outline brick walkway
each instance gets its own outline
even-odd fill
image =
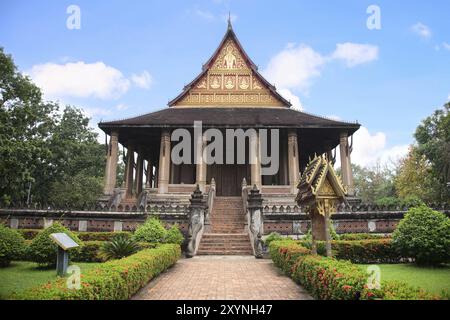
[[[310,295],[301,287],[296,284],[289,278],[283,275],[273,264],[270,260],[259,260],[249,256],[199,256],[191,259],[183,259],[178,261],[176,265],[143,288],[132,298],[139,300],[266,300],[300,300],[311,299]]]

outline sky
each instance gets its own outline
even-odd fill
[[[213,0],[197,1],[109,1],[0,0],[0,46],[13,57],[21,72],[28,74],[43,91],[46,99],[80,107],[91,120],[90,125],[98,131],[97,122],[125,118],[167,108],[167,102],[178,95],[184,86],[200,73],[202,66],[214,52],[226,31],[227,19],[230,14],[234,30],[244,48],[264,76],[297,108],[309,113],[347,121],[358,121],[363,126],[354,136],[353,162],[365,166],[374,166],[377,162],[389,163],[406,154],[409,145],[414,142],[413,134],[419,122],[450,100],[450,4],[449,0],[417,1],[384,0],[300,1]],[[105,141],[102,134],[98,140]]]

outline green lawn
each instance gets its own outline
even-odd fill
[[[381,271],[381,282],[385,281],[396,280],[405,282],[411,285],[411,286],[420,287],[432,293],[440,294],[444,290],[450,291],[450,266],[446,266],[437,268],[427,267],[419,267],[413,264],[379,264]],[[367,265],[361,265],[363,268],[367,267]]]
[[[5,299],[14,292],[17,292],[27,288],[33,287],[37,285],[46,283],[57,278],[55,268],[47,269],[38,268],[38,264],[31,262],[12,262],[10,266],[6,268],[0,268],[0,299]],[[80,267],[82,273],[99,265],[101,263],[73,263]]]

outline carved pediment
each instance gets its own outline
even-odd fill
[[[221,106],[225,105],[234,106],[270,106],[289,107],[291,104],[278,94],[275,90],[258,72],[256,67],[247,56],[238,41],[230,26],[224,39],[216,52],[204,67],[203,72],[192,82],[191,82],[179,96],[169,103],[169,106]]]

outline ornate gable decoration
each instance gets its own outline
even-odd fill
[[[169,106],[271,106],[289,107],[291,104],[278,94],[275,90],[258,72],[256,67],[247,56],[240,45],[230,25],[229,28],[221,44],[213,56],[204,67],[203,71],[196,79],[186,86],[183,92],[176,98],[169,103]]]
[[[326,155],[316,156],[309,162],[300,180],[298,187],[299,192],[298,192],[296,200],[299,205],[308,206],[318,205],[319,207],[323,204],[323,200],[335,202],[344,201],[347,194],[347,190],[342,184],[341,180],[334,170],[333,166],[327,159]]]

